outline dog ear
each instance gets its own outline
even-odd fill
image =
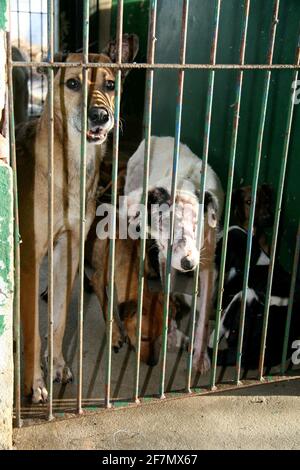
[[[68,56],[68,52],[66,51],[60,51],[62,52],[57,52],[54,56],[53,61],[56,62],[66,62],[67,56]],[[38,73],[42,75],[47,75],[47,67],[38,67],[37,70]],[[58,74],[59,68],[54,68],[54,75]],[[47,62],[47,57],[43,57],[43,62]]]
[[[137,35],[133,34],[124,34],[122,38],[122,63],[132,63],[137,55],[139,48],[139,39]],[[117,42],[115,38],[109,42],[102,52],[108,56],[112,62],[116,63],[117,57]],[[122,70],[122,74],[123,80],[130,71]]]
[[[211,228],[216,228],[218,221],[218,204],[216,198],[211,192],[207,191],[205,191],[204,206],[204,213],[208,215],[207,216],[208,223]]]
[[[137,302],[133,300],[132,300],[121,303],[119,306],[119,313],[121,321],[125,321],[127,319],[132,317],[136,314],[137,310]]]

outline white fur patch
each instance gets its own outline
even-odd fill
[[[237,273],[236,268],[232,267],[229,272],[227,278],[228,283],[230,281],[235,277]]]
[[[270,306],[284,307],[288,306],[289,299],[288,298],[284,298],[276,296],[271,296],[270,301]]]
[[[270,258],[263,252],[265,251],[261,251],[260,257],[259,258],[256,264],[256,265],[261,266],[268,266],[270,263]]]

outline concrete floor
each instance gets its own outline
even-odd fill
[[[86,416],[17,429],[14,432],[14,447],[19,450],[64,449],[130,450],[131,449],[156,450],[237,449],[300,449],[300,378],[287,382],[270,384],[211,395],[173,400],[113,411],[109,410],[91,414]]]
[[[15,448],[21,449],[169,449],[300,448],[300,378],[286,383],[260,386],[214,395],[187,398],[162,402],[158,400],[154,403],[112,411],[101,409],[97,414],[89,412],[86,416],[59,420],[45,424],[46,406],[31,406],[23,402],[24,427],[14,432]],[[103,405],[105,374],[105,324],[95,294],[85,294],[83,357],[83,405],[91,410]],[[65,356],[74,374],[74,382],[65,386],[54,384],[54,412],[58,418],[73,416],[76,403],[77,383],[77,315],[78,283],[77,279],[72,299],[64,342]],[[135,355],[126,344],[118,354],[112,353],[112,369],[111,390],[112,398],[121,401],[132,399],[134,387]],[[172,392],[185,389],[186,380],[186,352],[178,350],[167,353],[166,390]],[[140,376],[140,397],[159,394],[160,363],[153,369],[141,363]],[[217,383],[232,383],[235,368],[217,369]],[[47,330],[47,304],[40,300],[41,336],[45,337]],[[193,387],[206,387],[209,382],[209,375],[201,377],[193,372]],[[41,274],[41,291],[47,285],[46,276],[47,268],[45,260]],[[182,320],[181,330],[188,330],[188,316]],[[246,378],[256,378],[256,372],[252,371]],[[44,424],[32,425],[33,421]]]
[[[85,293],[84,306],[83,360],[83,387],[82,398],[89,404],[95,403],[99,404],[103,403],[105,384],[105,324],[96,295]],[[78,304],[78,278],[73,291],[64,341],[64,352],[65,358],[73,373],[74,381],[66,386],[54,383],[54,399],[62,403],[66,402],[71,403],[75,401],[77,390],[77,326]],[[118,354],[112,352],[111,398],[121,400],[127,400],[133,398],[135,370],[135,353],[125,344]],[[165,389],[168,393],[185,389],[187,371],[186,367],[187,351],[176,350],[178,351],[168,351],[167,357]],[[159,390],[159,381],[161,369],[160,364],[152,368],[141,363],[140,372],[140,397],[157,395]],[[42,341],[42,350],[46,349],[47,319],[47,303],[40,299],[40,328]],[[218,367],[217,376],[217,382],[226,383],[234,378],[235,369],[229,367],[225,370]],[[192,386],[201,388],[209,385],[209,374],[201,376],[193,371]],[[41,270],[41,293],[47,285],[47,264],[46,259]],[[181,320],[180,329],[187,334],[189,327],[188,323],[189,317],[188,315]],[[185,281],[179,278],[179,283],[186,282],[184,288],[187,293],[192,285],[192,279]],[[257,378],[255,371],[250,371],[246,378]],[[28,409],[26,401],[22,404]]]

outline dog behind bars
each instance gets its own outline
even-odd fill
[[[136,337],[139,280],[140,246],[139,240],[133,240],[129,237],[121,240],[118,235],[115,241],[115,292],[114,319],[112,326],[112,344],[114,351],[118,352],[127,338],[131,346],[135,348],[137,344]],[[159,359],[163,320],[163,292],[151,292],[146,280],[144,287],[141,332],[141,361],[150,366],[156,365]],[[94,271],[91,280],[91,284],[98,298],[103,313],[106,319],[108,300],[109,268],[109,238],[103,239],[95,238],[95,230],[89,234],[87,244],[86,257]],[[146,257],[144,274],[146,278],[149,271],[149,265]],[[175,304],[171,303],[172,318],[175,316]]]
[[[82,67],[77,67],[58,69],[54,81],[54,197],[53,203],[54,221],[54,358],[53,379],[65,383],[71,380],[72,374],[65,362],[62,352],[62,346],[69,300],[79,260],[80,194],[79,195],[82,98]],[[41,345],[39,330],[39,270],[42,260],[47,252],[48,214],[48,131],[49,109],[46,101],[41,117],[17,128],[17,150],[20,229],[22,239],[21,250],[21,314],[23,326],[25,362],[25,393],[32,396],[32,402],[46,402],[48,393],[46,389],[40,361]],[[107,136],[114,126],[114,104],[115,70],[104,66],[88,70],[88,113],[86,138],[87,146],[86,189],[86,233],[89,229],[95,215],[95,196],[99,175],[99,165],[104,153]],[[132,62],[138,51],[138,38],[134,35],[125,35],[123,39],[122,62]],[[116,42],[110,42],[102,54],[89,54],[89,61],[96,63],[111,63],[116,58]],[[66,57],[58,57],[57,61],[82,62],[82,54],[70,54]]]
[[[171,190],[174,138],[152,136],[150,150],[149,190],[148,197],[148,212],[151,216],[151,223],[148,229],[151,237],[157,245],[161,277],[164,283],[164,277],[170,229],[170,212],[174,209],[174,239],[172,245],[172,253],[171,264],[173,275],[176,270],[186,273],[194,270],[201,260],[200,269],[200,278],[199,317],[196,331],[193,361],[195,366],[201,373],[205,373],[210,367],[210,361],[206,349],[208,337],[208,324],[212,303],[215,271],[214,264],[216,241],[219,221],[222,213],[224,195],[219,178],[208,164],[207,169],[204,204],[205,222],[202,226],[202,234],[201,259],[197,243],[197,229],[199,206],[199,198],[202,162],[186,145],[180,144],[175,208],[171,208]],[[128,212],[131,223],[140,224],[142,188],[144,165],[145,142],[143,141],[128,162],[126,181],[124,193],[127,197]]]

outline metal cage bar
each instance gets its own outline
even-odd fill
[[[141,339],[142,312],[143,304],[144,280],[144,271],[146,251],[147,233],[147,215],[148,191],[150,152],[151,128],[152,114],[153,84],[154,74],[154,70],[147,70],[146,77],[145,109],[144,114],[144,125],[145,147],[144,165],[143,186],[143,191],[141,203],[144,208],[143,217],[141,224],[141,237],[140,254],[139,277],[138,304],[137,314],[136,347],[136,360],[135,381],[134,398],[135,402],[139,403],[139,385],[140,363]],[[147,60],[149,64],[154,63],[154,58],[155,54],[157,5],[157,0],[152,0],[149,10],[149,23],[148,46]]]
[[[296,287],[297,273],[299,268],[300,252],[300,223],[299,221],[296,239],[296,244],[292,270],[291,285],[290,289],[287,316],[285,329],[283,350],[282,354],[281,369],[280,371],[282,375],[285,373],[286,369],[287,352],[288,348],[288,343],[290,331],[291,319],[295,293]]]
[[[82,392],[83,340],[83,320],[84,298],[84,255],[86,224],[85,216],[86,208],[86,144],[87,122],[88,81],[88,69],[84,69],[82,79],[82,91],[83,95],[82,110],[81,133],[81,154],[80,177],[80,236],[79,259],[79,283],[80,287],[79,296],[78,319],[78,376],[77,399],[77,410],[80,415],[82,412]],[[84,63],[88,63],[89,35],[89,0],[84,0],[83,9],[83,59]]]
[[[17,0],[17,21],[18,37],[18,48],[20,48],[20,19],[19,10],[20,12],[19,0]]]
[[[216,314],[215,334],[213,348],[212,369],[210,381],[210,386],[212,389],[215,387],[218,350],[218,342],[222,309],[223,294],[224,290],[225,271],[227,250],[228,234],[230,220],[231,206],[231,201],[233,186],[237,144],[239,125],[241,101],[242,94],[243,76],[244,72],[242,70],[238,72],[236,87],[236,92],[234,108],[233,127],[232,132],[230,153],[229,160],[229,166],[224,219],[223,236],[221,259],[219,275]],[[244,7],[244,15],[242,27],[242,32],[240,50],[240,64],[243,65],[245,60],[246,45],[250,10],[250,0],[247,0]]]
[[[296,90],[294,89],[293,93],[289,101],[287,122],[284,140],[284,145],[283,156],[280,169],[278,186],[278,190],[276,202],[272,241],[271,243],[270,260],[265,301],[263,325],[260,354],[259,369],[259,379],[262,380],[263,374],[264,363],[267,333],[271,295],[273,278],[277,245],[279,225],[280,221],[281,210],[286,171],[289,151],[289,147],[294,113],[295,99]],[[300,36],[298,39],[296,52],[295,63],[300,65]],[[296,71],[293,76],[292,83],[298,81],[298,71]]]
[[[171,70],[177,70],[181,71],[188,70],[244,70],[242,71],[253,70],[269,71],[276,70],[300,70],[300,65],[290,64],[246,64],[242,65],[238,64],[181,64],[159,63],[154,64],[142,63],[124,63],[120,64],[112,63],[105,63],[97,62],[99,63],[67,62],[55,62],[55,67],[62,68],[73,68],[77,67],[88,68],[102,68],[104,67],[113,69],[128,70],[136,69]],[[47,68],[52,66],[46,62],[35,62],[29,61],[25,62],[15,61],[12,64],[13,67],[38,67]]]
[[[44,15],[42,5],[43,7],[43,0],[41,0],[40,7],[40,26],[41,42],[40,47],[41,57],[43,54],[43,33],[44,29],[43,24],[43,17]],[[41,78],[41,101],[42,107],[44,104],[44,76],[42,73]],[[53,46],[54,48],[54,43]]]
[[[30,57],[31,62],[32,60],[32,45],[33,47],[32,40],[32,15],[31,0],[28,0],[28,4],[29,26],[29,37]],[[30,70],[30,114],[32,117],[33,113],[33,99],[32,95],[33,85],[33,71],[31,67]],[[49,23],[49,16],[51,16],[51,12],[49,10],[49,14],[47,20]],[[49,40],[50,38],[48,36],[48,46],[50,45]],[[55,31],[52,31],[52,38],[53,36],[53,32]]]
[[[200,179],[199,209],[197,232],[197,245],[200,253],[202,236],[204,221],[204,204],[206,177],[208,161],[208,156],[210,139],[210,135],[212,116],[212,108],[214,93],[215,71],[211,70],[209,74],[208,85],[208,92],[206,106],[205,121],[204,138],[202,158],[202,165]],[[193,351],[196,316],[197,302],[199,291],[199,277],[201,261],[201,254],[200,254],[199,263],[194,274],[193,296],[192,303],[192,312],[190,325],[188,354],[187,363],[187,390],[191,393],[191,383],[192,369]],[[217,49],[219,32],[219,26],[221,7],[221,0],[216,0],[214,14],[214,26],[210,57],[211,63],[213,66],[216,62]]]
[[[109,274],[108,297],[108,305],[106,319],[107,324],[106,331],[106,363],[105,386],[105,404],[107,408],[111,407],[110,399],[111,383],[111,360],[112,338],[113,311],[114,305],[114,282],[115,260],[116,219],[117,197],[118,166],[119,152],[119,124],[120,112],[121,86],[121,70],[119,67],[117,70],[115,85],[115,101],[114,124],[113,152],[112,177],[112,189],[111,202],[113,209],[112,223],[111,225],[112,229],[109,250]],[[117,65],[119,66],[122,61],[122,43],[123,21],[123,8],[124,10],[123,0],[118,0],[117,31]]]
[[[9,122],[10,156],[13,175],[13,194],[14,226],[14,292],[13,309],[14,313],[13,330],[14,352],[14,388],[15,410],[15,420],[17,428],[22,426],[21,409],[21,340],[20,303],[20,237],[19,226],[18,203],[17,178],[16,148],[15,133],[14,108],[13,82],[12,71],[12,48],[10,30],[7,33],[8,63],[8,104],[10,117]]]
[[[254,168],[251,195],[251,201],[247,239],[247,248],[244,272],[243,289],[241,307],[238,342],[236,372],[236,383],[239,384],[240,380],[241,363],[245,320],[247,297],[247,293],[249,277],[253,236],[253,232],[255,212],[258,183],[260,168],[263,141],[269,93],[271,76],[271,72],[269,69],[266,73],[263,90],[263,94],[262,103],[259,126]],[[280,4],[280,0],[275,0],[273,8],[273,17],[270,38],[269,48],[267,58],[267,63],[271,65],[273,58],[277,27],[279,21],[278,17]]]
[[[170,230],[169,234],[167,258],[163,276],[164,297],[163,318],[162,348],[161,351],[162,358],[161,365],[161,370],[159,388],[159,394],[161,398],[165,398],[164,390],[165,386],[166,363],[167,347],[168,320],[169,318],[169,302],[171,283],[171,262],[173,242],[175,206],[176,191],[177,183],[177,176],[179,157],[181,126],[183,101],[184,71],[180,70],[178,77],[177,106],[176,107],[175,134],[175,139],[173,161],[171,191],[171,204],[172,210],[170,213]],[[188,22],[189,0],[183,0],[182,15],[181,37],[180,46],[180,63],[184,64],[186,55],[187,30]]]
[[[48,68],[48,106],[49,110],[48,131],[48,339],[47,343],[48,351],[48,362],[47,366],[48,378],[48,415],[47,417],[49,421],[53,419],[53,341],[54,337],[53,326],[53,319],[54,313],[53,298],[54,294],[53,289],[53,271],[54,267],[53,250],[53,233],[54,217],[53,213],[54,199],[54,139],[54,72],[53,68]],[[54,5],[53,0],[48,0],[48,22],[47,26],[48,44],[48,60],[50,64],[53,63],[54,55],[53,41],[54,31]]]

